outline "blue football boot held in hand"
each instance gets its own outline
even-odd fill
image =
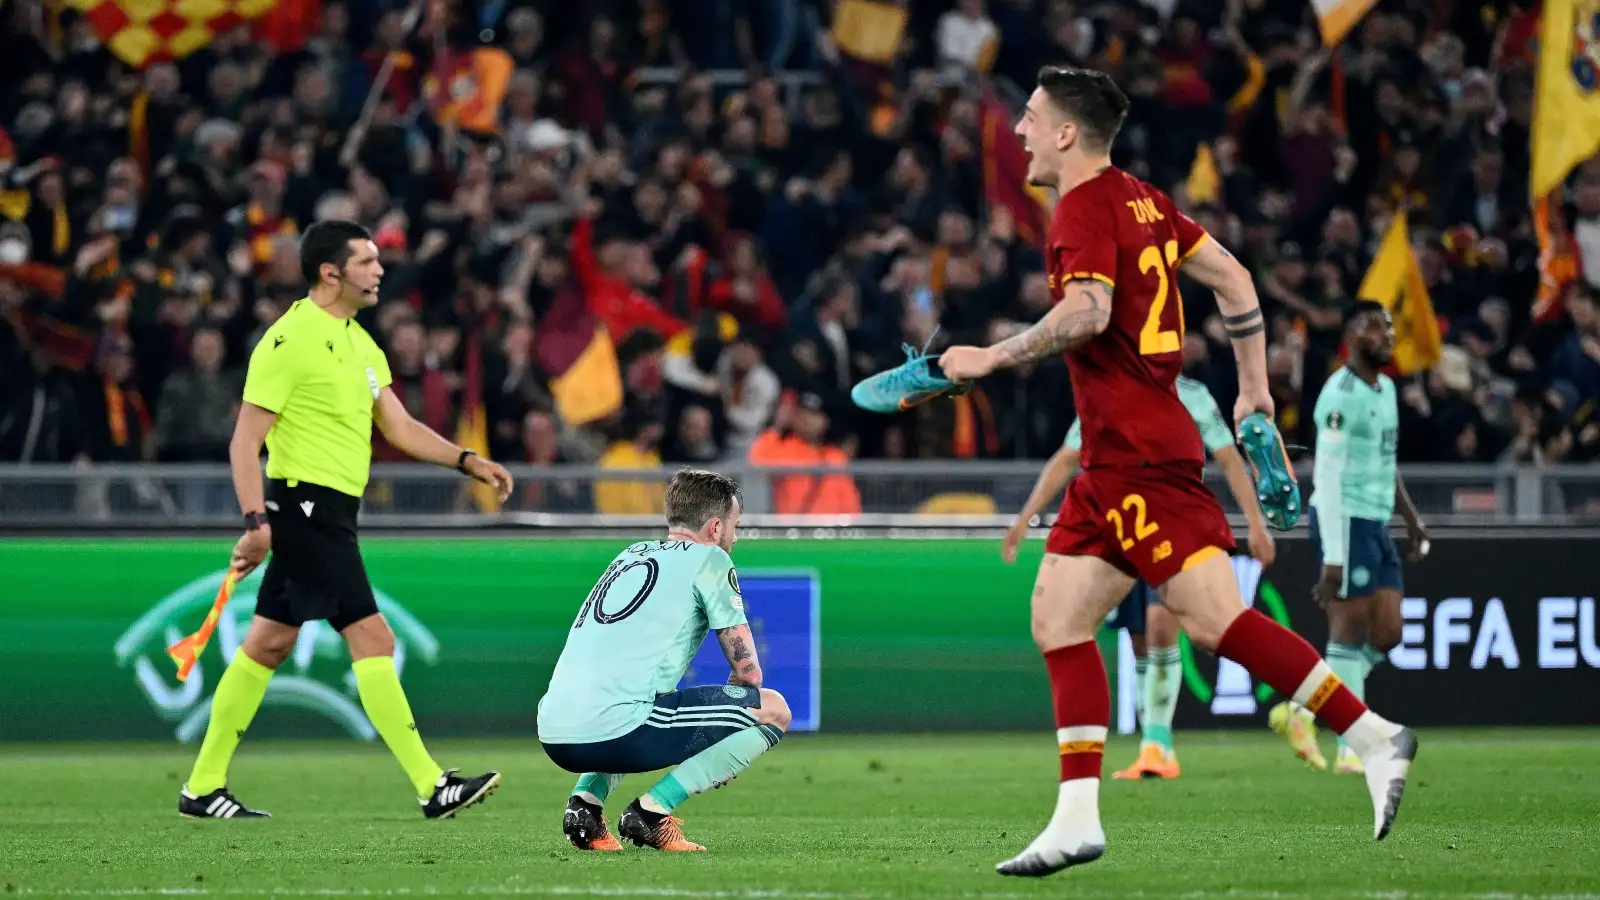
[[[972,384],[957,384],[944,377],[938,366],[937,358],[906,344],[902,344],[907,359],[901,365],[869,377],[855,385],[851,392],[852,401],[859,407],[870,412],[890,414],[906,410],[943,395],[959,396],[968,392]]]
[[[1275,425],[1263,412],[1249,414],[1238,426],[1237,440],[1243,455],[1250,467],[1255,481],[1257,494],[1265,519],[1276,530],[1287,531],[1293,528],[1300,518],[1303,508],[1300,491],[1287,450]]]

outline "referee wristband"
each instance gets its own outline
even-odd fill
[[[470,474],[466,468],[465,463],[469,455],[476,455],[474,451],[470,449],[462,449],[454,469],[464,475]]]

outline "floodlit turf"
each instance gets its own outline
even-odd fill
[[[1110,847],[1101,861],[1039,881],[1000,878],[991,867],[1027,844],[1048,817],[1056,791],[1052,735],[792,737],[729,787],[683,806],[686,834],[710,847],[710,854],[671,856],[638,848],[608,855],[579,853],[563,842],[558,825],[571,778],[550,765],[532,742],[436,742],[441,761],[471,770],[498,766],[506,775],[500,793],[455,821],[424,821],[394,763],[379,745],[247,743],[234,768],[234,786],[244,801],[272,810],[277,818],[260,822],[189,821],[176,816],[176,792],[190,762],[190,748],[86,745],[0,748],[0,881],[16,896],[502,896],[717,897],[822,900],[960,896],[982,900],[1040,897],[1336,898],[1600,898],[1600,731],[1423,732],[1422,751],[1396,832],[1383,844],[1371,841],[1371,810],[1359,779],[1309,772],[1272,735],[1179,735],[1185,776],[1175,783],[1106,782],[1102,803]],[[654,781],[641,775],[623,782],[614,811]],[[1126,739],[1113,744],[1107,769],[1125,764],[1135,747]]]

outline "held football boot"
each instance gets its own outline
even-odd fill
[[[1276,530],[1285,531],[1292,529],[1302,514],[1301,494],[1287,450],[1275,425],[1264,413],[1256,412],[1246,417],[1238,426],[1237,442],[1254,478],[1257,494],[1266,522]]]
[[[900,365],[864,379],[852,388],[851,399],[858,407],[870,412],[889,414],[907,410],[943,395],[959,396],[971,390],[971,382],[958,385],[945,377],[938,367],[937,358],[906,344],[901,346],[908,359]]]

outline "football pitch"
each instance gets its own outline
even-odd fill
[[[1101,803],[1110,846],[1101,861],[1039,881],[1000,878],[991,867],[1029,842],[1051,813],[1056,781],[1053,735],[791,736],[728,787],[690,800],[681,810],[687,836],[709,846],[707,854],[671,855],[630,847],[621,854],[585,854],[563,842],[560,813],[573,778],[550,765],[533,741],[435,741],[434,753],[446,765],[504,771],[500,792],[456,821],[426,822],[414,806],[398,767],[379,744],[246,742],[234,764],[232,785],[245,802],[273,811],[275,819],[253,822],[191,821],[176,816],[176,795],[194,748],[158,745],[41,745],[0,747],[0,876],[5,894],[29,897],[704,897],[782,900],[871,900],[894,897],[1032,898],[1357,898],[1600,899],[1600,730],[1423,731],[1421,752],[1395,833],[1381,844],[1371,841],[1371,807],[1357,778],[1307,771],[1268,733],[1179,733],[1183,778],[1170,783],[1106,781]],[[611,817],[653,783],[651,775],[627,778],[611,801]],[[1131,759],[1134,743],[1121,738],[1108,751],[1107,772]]]

